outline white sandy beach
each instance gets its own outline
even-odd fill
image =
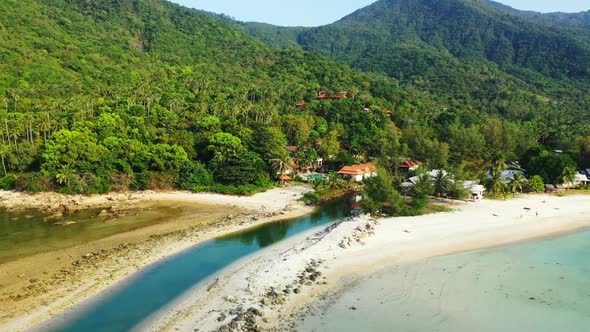
[[[566,196],[533,195],[506,201],[485,200],[477,203],[456,203],[454,212],[415,217],[382,219],[377,222],[366,216],[341,224],[328,232],[323,229],[317,229],[274,246],[234,264],[208,281],[198,285],[175,303],[150,319],[141,329],[155,331],[198,331],[232,330],[254,323],[260,328],[284,330],[295,312],[329,291],[334,290],[355,278],[365,276],[388,265],[469,250],[500,245],[573,231],[590,226],[590,196]],[[217,277],[219,282],[208,290]]]
[[[264,223],[301,216],[312,212],[314,208],[297,201],[304,193],[312,190],[308,185],[274,189],[248,197],[241,197],[216,194],[198,194],[186,192],[150,192],[111,194],[88,197],[80,196],[69,196],[53,193],[45,193],[32,195],[14,192],[0,191],[0,206],[11,209],[37,208],[44,209],[66,205],[73,209],[94,208],[115,208],[134,205],[148,206],[152,203],[189,204],[193,203],[199,206],[222,206],[201,221],[199,214],[175,221],[173,225],[158,225],[131,232],[133,238],[146,239],[128,246],[130,236],[125,233],[101,240],[66,249],[27,257],[0,265],[0,277],[4,278],[0,300],[0,331],[22,331],[63,312],[122,280],[150,264],[178,253],[197,244],[219,236],[253,227]],[[86,258],[89,252],[94,252],[91,258]],[[31,288],[33,278],[35,288]],[[24,298],[18,294],[28,294]],[[222,217],[216,220],[208,219]]]

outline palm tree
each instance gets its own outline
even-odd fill
[[[7,176],[7,169],[5,159],[7,157],[8,153],[7,147],[4,145],[3,144],[1,148],[0,146],[0,156],[3,168],[4,174],[4,176]]]
[[[567,184],[566,189],[567,190],[569,190],[570,185],[575,181],[576,175],[577,173],[575,168],[574,167],[570,167],[568,166],[563,169],[562,173],[562,177],[564,184]]]
[[[61,166],[59,171],[56,175],[56,179],[58,183],[64,185],[68,186],[71,182],[72,179],[76,176],[75,171],[69,164]]]
[[[443,171],[439,170],[434,179],[434,186],[435,192],[437,196],[441,197],[448,192],[452,182],[450,176]]]
[[[272,167],[277,173],[280,176],[284,175],[291,166],[290,165],[291,160],[288,155],[286,155],[278,158],[270,159],[269,161]]]
[[[517,192],[522,192],[524,187],[527,182],[527,179],[520,173],[516,173],[512,176],[514,177],[509,181],[508,185],[513,195],[514,198]]]
[[[491,194],[493,198],[497,195],[495,194],[500,194],[504,193],[505,189],[505,185],[501,175],[502,174],[502,170],[498,167],[494,167],[491,171],[490,176],[487,180],[486,183],[486,188]]]

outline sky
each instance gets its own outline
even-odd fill
[[[238,20],[247,22],[252,21],[267,23],[283,26],[319,26],[334,22],[356,10],[375,2],[375,0],[169,0],[185,6],[221,14],[225,14]],[[521,10],[532,10],[540,12],[577,12],[590,10],[590,0],[496,0],[496,1]]]

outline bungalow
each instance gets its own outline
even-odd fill
[[[277,178],[281,181],[281,185],[285,186],[287,182],[292,181],[292,178],[289,176],[285,174],[281,175]]]
[[[346,178],[348,178],[357,182],[360,182],[367,178],[377,176],[377,170],[376,166],[372,163],[363,164],[347,166],[342,167],[337,173],[342,175]]]
[[[471,200],[478,201],[482,200],[484,196],[485,187],[474,181],[459,181],[465,189],[469,191]],[[412,187],[417,184],[420,178],[419,176],[414,176],[401,184],[400,186],[403,194],[406,195],[410,193]],[[449,175],[446,171],[442,170],[432,170],[432,171],[425,173],[429,175],[430,179],[434,182],[439,172],[441,172],[445,175]],[[451,177],[451,181],[454,181]]]
[[[407,159],[399,165],[398,164],[398,168],[402,174],[406,174],[410,171],[415,171],[413,170],[419,169],[417,168],[423,164],[419,161],[411,159]]]
[[[435,169],[425,173],[433,180],[436,178],[439,173],[440,172],[441,172],[445,175],[449,175],[448,174],[446,171],[442,170],[437,170]],[[415,185],[419,180],[420,177],[418,176],[414,176],[407,180],[410,182]]]
[[[463,181],[463,184],[464,188],[470,191],[470,199],[474,201],[479,201],[483,199],[485,190],[486,190],[484,186],[473,181]]]
[[[514,178],[514,174],[518,173],[525,177],[527,176],[526,171],[526,170],[521,167],[518,163],[514,163],[512,164],[507,164],[507,168],[501,172],[501,178],[506,182]],[[491,178],[491,170],[487,175],[488,178]]]
[[[577,173],[579,174],[576,174],[573,184],[574,187],[580,185],[587,185],[589,182],[590,184],[590,179],[585,175],[581,173]]]
[[[342,91],[339,93],[337,93],[333,91],[320,91],[317,98],[315,99],[322,100],[341,99],[348,99],[347,95],[349,91]]]

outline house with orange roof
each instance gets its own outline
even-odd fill
[[[362,164],[346,166],[342,167],[337,173],[341,175],[346,178],[350,179],[357,182],[360,182],[367,178],[377,176],[377,167],[372,163],[365,163],[367,164]]]

